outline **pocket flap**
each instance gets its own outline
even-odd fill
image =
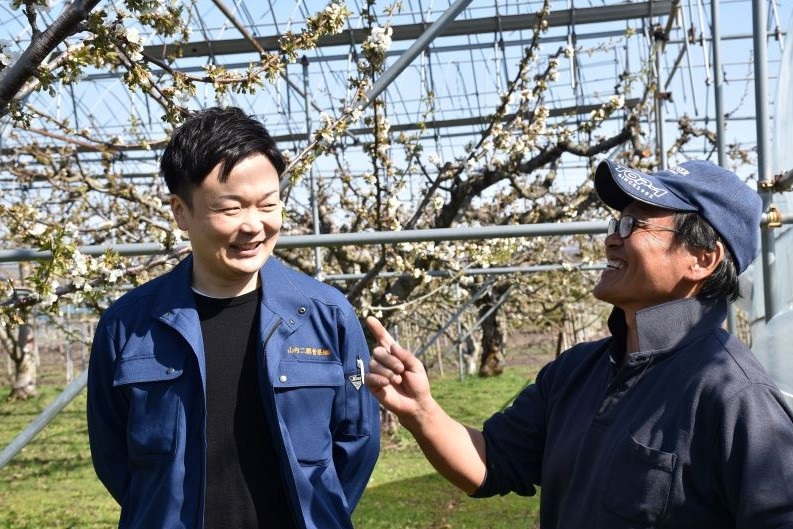
[[[184,358],[180,361],[174,360],[163,362],[155,356],[146,356],[144,357],[136,357],[123,359],[117,364],[114,375],[113,385],[116,386],[135,383],[172,380],[178,378],[183,373],[184,363]]]
[[[274,382],[274,387],[279,388],[317,386],[339,386],[343,384],[345,380],[341,363],[334,361],[283,361],[279,364],[278,369]]]

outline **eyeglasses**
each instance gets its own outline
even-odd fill
[[[607,235],[617,233],[621,239],[625,239],[629,237],[637,227],[641,228],[652,227],[657,229],[654,231],[667,231],[675,233],[680,233],[676,230],[662,225],[656,224],[641,220],[629,215],[625,215],[618,219],[610,218],[607,230]]]

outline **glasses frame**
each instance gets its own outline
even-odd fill
[[[611,235],[615,233],[623,240],[629,238],[636,228],[656,228],[651,231],[666,231],[678,234],[678,230],[665,226],[653,223],[639,219],[631,215],[625,215],[618,218],[613,218],[609,219],[607,231],[607,236]]]

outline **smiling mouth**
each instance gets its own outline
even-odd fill
[[[231,248],[237,251],[248,251],[256,249],[262,242],[252,242],[254,243],[240,244],[231,244]]]

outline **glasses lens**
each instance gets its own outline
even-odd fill
[[[618,231],[620,238],[624,239],[630,236],[634,228],[635,223],[634,221],[634,217],[630,216],[624,216],[619,219],[619,226]]]
[[[608,223],[607,232],[607,236],[611,235],[617,231],[618,222],[620,222],[616,219],[614,218],[610,218]]]

